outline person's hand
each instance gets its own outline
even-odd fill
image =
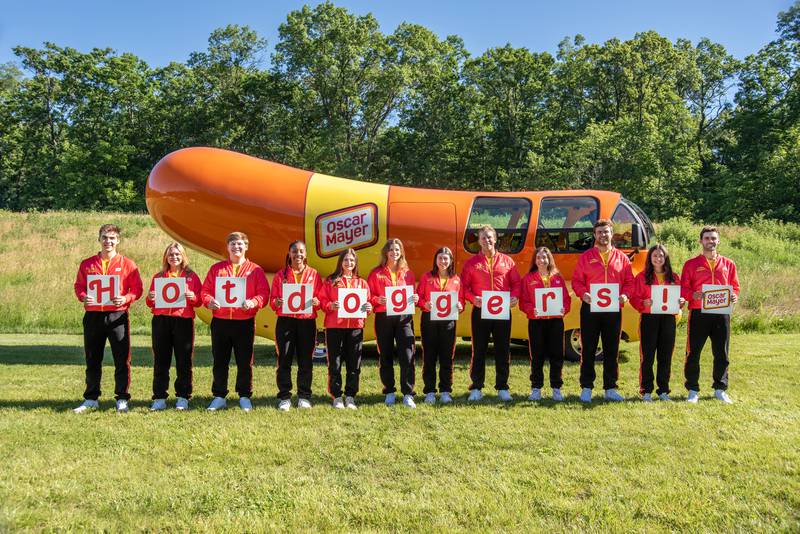
[[[332,309],[334,310],[338,310],[340,307],[340,305],[338,301],[332,301],[331,304]]]
[[[692,294],[692,298],[695,300],[701,300],[703,297],[703,293],[699,291],[697,291]]]
[[[426,302],[423,307],[423,310],[427,312],[429,312],[431,311],[430,304],[429,302]]]
[[[416,304],[419,302],[419,295],[415,294],[413,294],[412,297],[412,301],[415,305]]]
[[[123,296],[116,296],[111,300],[112,304],[113,304],[118,307],[119,306],[123,305],[126,301],[125,297]]]
[[[464,308],[460,301],[459,303],[458,301],[457,306],[459,313],[463,312]]]
[[[738,301],[738,296],[736,293],[732,293],[731,300],[733,304],[736,304]]]
[[[565,308],[562,308],[560,311],[560,313],[562,316],[565,315]]]
[[[194,292],[190,290],[186,290],[185,295],[186,299],[190,300],[194,300],[196,295],[195,294]],[[155,298],[152,295],[151,300]],[[152,291],[151,294],[152,292],[154,296],[154,294]]]
[[[83,302],[88,305],[92,305],[96,304],[96,302],[94,298],[91,295],[87,294],[84,297]]]
[[[474,306],[477,307],[481,307],[482,303],[482,299],[480,296],[476,296],[474,299]]]
[[[679,299],[679,307],[683,307],[686,303],[687,302],[685,298],[681,297]]]
[[[627,295],[622,294],[619,298],[620,307],[623,307],[628,300],[628,299]]]
[[[155,292],[156,291],[150,291],[148,294],[148,299],[150,300],[154,300],[156,295]],[[188,294],[188,291],[187,293],[187,297],[190,298]]]
[[[283,299],[280,297],[276,297],[275,299],[275,303],[277,307],[281,307],[283,303]]]
[[[511,307],[515,307],[518,305],[519,299],[516,297],[511,297],[510,302]]]
[[[256,305],[253,299],[247,299],[243,302],[242,307],[242,309],[248,311],[254,308],[255,308]]]
[[[212,298],[207,305],[208,309],[213,310],[219,310],[221,307],[219,303],[216,299]]]
[[[312,297],[312,306],[317,307],[319,306],[320,302],[318,299],[319,298],[314,297],[313,299]]]
[[[371,313],[373,309],[373,307],[371,303],[367,302],[363,305],[363,309],[368,313]]]
[[[379,305],[383,305],[382,306],[386,304],[386,300],[385,296],[380,296],[379,295],[378,300]]]
[[[653,303],[652,299],[645,299],[642,301],[642,305],[645,307],[651,307]]]
[[[591,295],[588,293],[584,293],[582,297],[582,301],[588,304],[591,304],[592,300]]]

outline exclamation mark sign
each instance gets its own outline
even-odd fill
[[[668,290],[666,287],[663,289],[662,304],[662,311],[667,311],[668,307],[667,303],[668,295]]]

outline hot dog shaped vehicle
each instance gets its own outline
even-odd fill
[[[614,244],[630,255],[635,273],[643,269],[647,245],[655,235],[652,224],[642,210],[616,192],[588,190],[510,192],[472,192],[392,186],[345,179],[307,171],[220,149],[198,147],[179,150],[164,157],[153,169],[147,181],[146,202],[150,214],[169,235],[191,247],[217,258],[225,257],[225,238],[233,230],[245,231],[250,239],[248,256],[271,274],[284,267],[287,244],[300,238],[307,244],[308,262],[326,277],[335,267],[337,253],[349,247],[358,250],[360,272],[364,278],[379,261],[380,249],[387,238],[394,237],[404,242],[407,259],[417,279],[432,266],[433,253],[440,247],[447,246],[455,252],[458,273],[467,259],[479,250],[477,237],[478,227],[488,223],[498,230],[497,248],[514,258],[521,276],[528,271],[536,246],[549,246],[566,281],[570,279],[580,253],[593,246],[592,225],[598,218],[610,218],[615,224]],[[579,301],[573,294],[573,307],[565,319],[568,357],[576,358],[579,347]],[[622,339],[638,339],[638,313],[627,305],[623,311]],[[257,315],[257,334],[273,340],[276,315],[266,307]],[[512,312],[512,339],[526,339],[528,321],[516,307]],[[458,320],[458,336],[470,336],[469,308]],[[365,339],[374,336],[372,325],[366,325]],[[206,309],[199,314],[207,322],[211,317]]]

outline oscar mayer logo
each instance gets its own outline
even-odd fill
[[[315,222],[317,255],[322,258],[332,257],[349,248],[358,249],[367,247],[376,243],[378,239],[376,223],[377,223],[377,206],[372,203],[366,203],[322,214],[317,217]]]
[[[721,289],[717,290],[707,291],[703,294],[703,309],[710,310],[724,308],[728,307],[730,305],[731,293],[729,289]]]

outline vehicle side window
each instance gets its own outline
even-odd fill
[[[497,232],[497,250],[511,255],[520,252],[523,248],[530,219],[531,205],[529,200],[522,198],[492,197],[477,197],[474,202],[470,214],[464,239],[464,248],[471,253],[477,253],[480,249],[478,241],[478,233],[480,228],[485,225],[491,225]]]
[[[595,197],[582,196],[578,197],[553,197],[541,199],[539,218],[536,234],[536,247],[546,246],[554,253],[579,253],[589,249],[593,246],[593,225],[598,220],[599,204]]]
[[[639,222],[634,215],[630,208],[621,202],[617,207],[612,217],[612,221],[614,224],[614,233],[612,239],[613,246],[619,248],[632,248],[632,225]]]

